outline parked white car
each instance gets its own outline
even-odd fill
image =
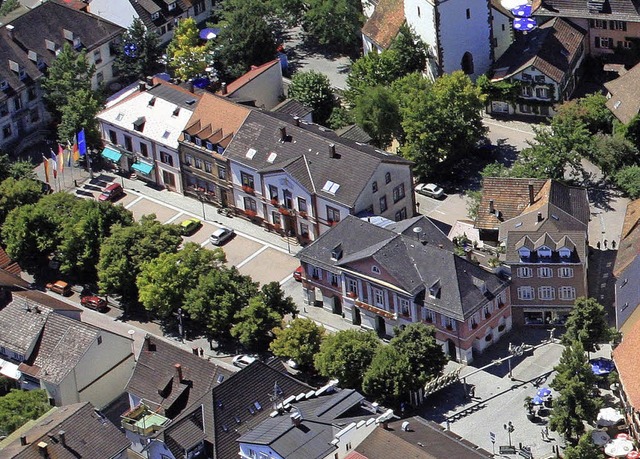
[[[221,245],[229,239],[233,237],[235,233],[233,229],[226,227],[221,227],[215,231],[210,237],[210,241],[213,245],[217,246]]]
[[[431,183],[423,184],[421,183],[416,185],[415,190],[417,193],[437,199],[440,199],[444,194],[444,190],[436,184]]]
[[[252,363],[257,360],[256,358],[248,355],[237,355],[239,356],[235,356],[232,360],[232,364],[240,368],[244,368]]]

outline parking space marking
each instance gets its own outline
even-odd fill
[[[281,286],[291,279],[293,278],[293,273],[287,275],[284,279],[279,282],[279,283]]]
[[[129,204],[125,205],[125,209],[129,209],[135,205],[136,204],[143,199],[144,199],[144,196],[140,195],[139,197],[135,199],[131,202]]]
[[[236,266],[239,269],[246,264],[256,257],[269,248],[267,245],[263,245],[263,247],[261,248],[249,257],[244,260]]]
[[[179,218],[181,216],[186,214],[183,212],[179,212],[179,213],[175,215],[163,223],[165,224],[169,224],[173,222]]]

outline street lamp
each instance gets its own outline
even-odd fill
[[[511,421],[509,421],[508,424],[504,424],[504,428],[508,433],[509,447],[512,447],[512,442],[511,435],[512,433],[515,429]]]

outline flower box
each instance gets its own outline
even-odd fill
[[[299,211],[298,214],[303,218],[307,218],[307,212],[303,211]]]
[[[251,218],[253,218],[257,216],[257,212],[252,210],[245,210],[245,215]]]
[[[357,293],[353,291],[349,291],[348,293],[347,291],[347,296],[350,298],[354,299],[357,298]]]
[[[425,322],[429,323],[433,323],[433,321],[432,317],[426,317],[425,320]]]
[[[446,325],[446,329],[451,331],[452,329],[453,331],[453,326],[449,324],[450,325]]]
[[[503,302],[499,302],[498,304],[498,308],[502,308],[505,304]]]
[[[504,331],[505,327],[506,328],[504,324],[502,324],[498,326],[498,331],[500,332]]]
[[[279,210],[279,212],[283,215],[290,215],[290,210],[284,207],[280,207]]]
[[[242,190],[246,193],[250,194],[254,194],[254,188],[253,188],[249,186],[242,186]]]
[[[328,221],[327,224],[332,227],[337,225],[338,222],[336,221]]]
[[[270,200],[271,204],[275,206],[279,206],[277,205],[279,204],[277,199],[274,198]]]
[[[279,231],[281,229],[281,225],[279,224],[274,224],[273,226],[274,230]]]
[[[474,329],[475,329],[479,326],[478,325],[477,323],[473,323],[471,328]]]
[[[488,319],[491,317],[491,313],[487,312],[485,315],[485,318]]]

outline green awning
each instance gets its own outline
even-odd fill
[[[153,169],[153,165],[148,164],[141,162],[137,162],[132,165],[132,169],[133,169],[143,174],[147,175],[151,174],[150,173]]]
[[[109,147],[105,147],[101,154],[104,158],[115,163],[119,162],[122,155],[120,152]]]

